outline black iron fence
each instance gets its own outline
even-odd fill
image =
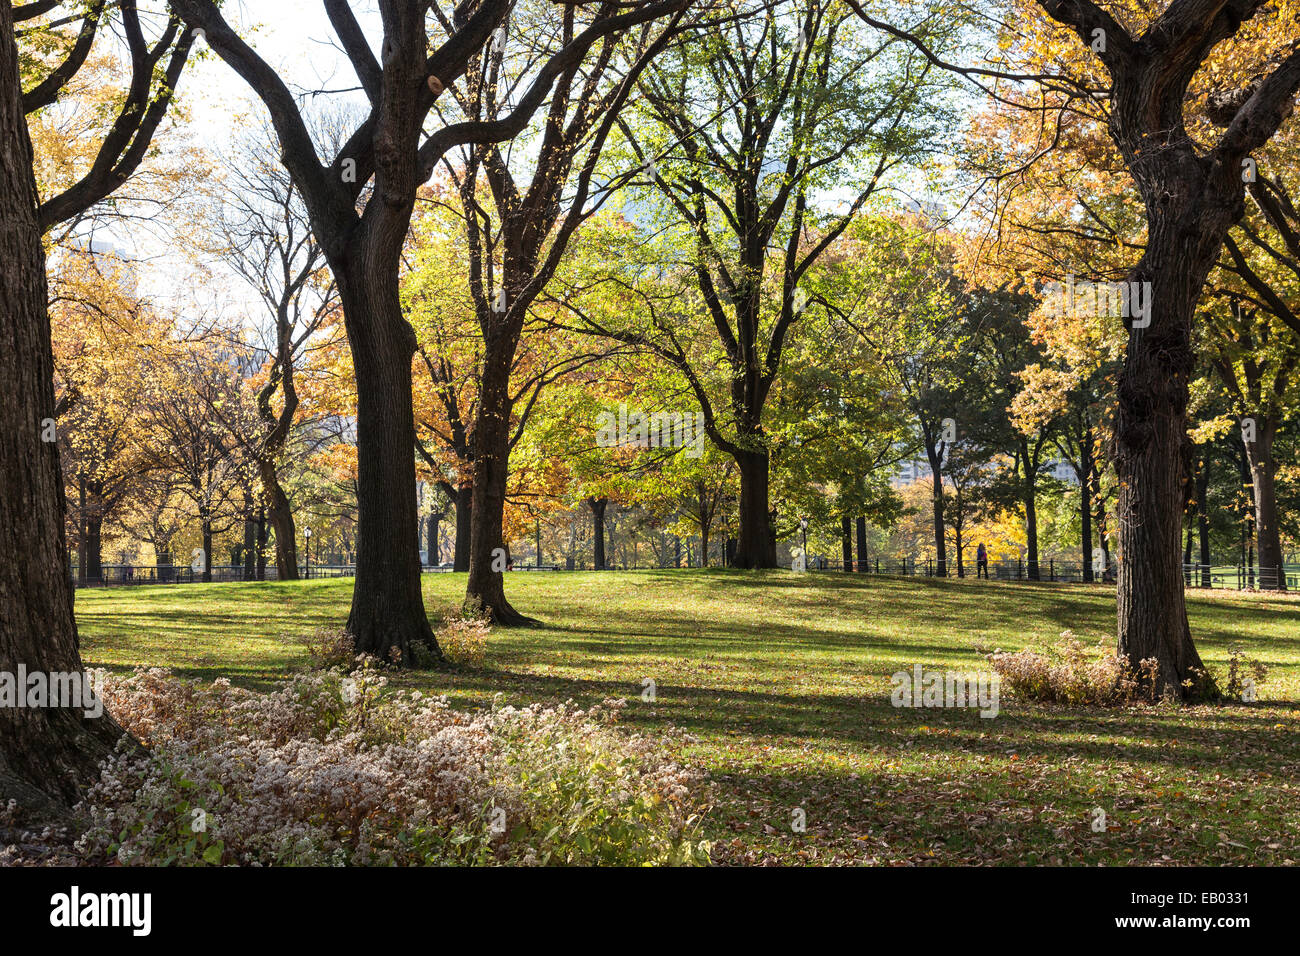
[[[955,562],[949,562],[942,576],[934,559],[877,558],[852,565],[853,572],[887,576],[968,578],[987,577],[992,580],[1025,582],[1078,583],[1085,581],[1083,563],[1058,560],[1052,558],[1034,563],[1024,559],[990,561],[985,569],[975,563],[962,565],[960,574]],[[1300,589],[1300,565],[1293,564],[1275,568],[1241,565],[1214,565],[1184,564],[1184,584],[1189,588],[1248,590]],[[204,583],[204,574],[188,565],[155,565],[103,564],[98,575],[82,581],[75,564],[71,572],[76,587],[116,587],[142,585]],[[342,578],[355,576],[355,564],[303,565],[299,569],[300,577],[310,579]],[[209,574],[213,584],[259,580],[255,574],[249,575],[243,565],[213,565]],[[567,565],[512,563],[509,571],[571,571],[576,569]],[[809,571],[843,571],[843,563],[810,555],[807,566]],[[610,570],[672,570],[670,563],[631,567],[621,566]],[[1114,567],[1105,572],[1093,572],[1094,582],[1114,583]],[[423,567],[425,573],[453,572],[452,564]],[[267,565],[262,580],[279,580],[276,567]]]
[[[852,565],[854,572],[898,576],[967,578],[986,577],[993,580],[1029,582],[1080,583],[1085,581],[1084,564],[1050,558],[1036,563],[1024,559],[991,561],[983,569],[976,563],[966,564],[959,570],[954,562],[948,562],[943,575],[934,559],[878,558]],[[1294,590],[1300,587],[1300,565],[1294,564],[1270,568],[1256,566],[1184,564],[1184,585],[1189,588],[1242,590]],[[843,571],[843,562],[809,557],[808,571]],[[1094,570],[1092,578],[1097,583],[1115,583],[1115,571],[1113,566],[1104,571]]]
[[[115,587],[141,585],[206,583],[203,572],[188,565],[168,565],[108,564],[102,565],[98,575],[89,575],[83,580],[75,563],[72,567],[72,580],[77,587]],[[262,577],[240,565],[214,565],[209,569],[211,583],[227,583],[259,580],[274,581],[279,579],[278,570],[273,564],[267,566]],[[350,577],[355,575],[355,565],[303,565],[299,567],[300,578],[325,578]]]

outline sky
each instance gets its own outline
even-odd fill
[[[229,22],[290,85],[291,90],[355,87],[357,80],[344,55],[339,51],[321,0],[271,0],[259,3],[242,0],[227,5],[226,16]],[[180,90],[204,127],[198,131],[219,144],[232,118],[259,101],[243,80],[208,49],[206,57],[193,68],[187,68]],[[373,4],[356,4],[354,8],[363,27],[373,38],[379,30]]]
[[[226,19],[283,78],[293,92],[323,89],[343,90],[357,86],[356,78],[345,56],[334,46],[333,32],[320,0],[234,0],[225,5]],[[142,292],[162,299],[179,300],[176,306],[187,309],[186,301],[194,298],[196,310],[254,315],[265,309],[244,282],[215,263],[214,280],[203,290],[192,290],[185,280],[190,271],[186,250],[166,247],[152,229],[131,226],[112,230],[110,241],[124,256],[149,260],[148,266],[139,270]],[[200,40],[194,50],[204,55],[190,58],[178,88],[178,97],[193,116],[188,128],[197,145],[220,151],[229,145],[233,132],[268,115],[257,96],[242,79]],[[378,35],[378,22],[373,3],[358,3],[353,6],[362,25],[372,36]],[[331,100],[346,99],[351,93]]]
[[[316,104],[347,102],[366,103],[350,64],[339,47],[321,0],[230,0],[222,7],[229,22],[286,82],[295,95],[321,90],[340,91],[326,98],[308,98],[303,104],[308,112]],[[185,67],[178,96],[193,117],[188,130],[199,145],[221,153],[229,146],[233,133],[252,122],[261,122],[267,113],[256,95],[243,80],[200,40],[195,50],[204,52]],[[167,248],[145,229],[113,232],[111,240],[126,256],[150,259],[150,267],[141,271],[142,291],[161,297],[186,286],[183,279],[187,269],[185,250]],[[209,288],[199,290],[222,300],[221,309],[252,314],[262,306],[242,282],[215,263],[216,274]],[[381,30],[374,0],[363,0],[350,4],[374,50],[378,48]]]

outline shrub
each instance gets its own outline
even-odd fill
[[[1014,653],[995,652],[988,655],[992,666],[1013,693],[1033,700],[1080,705],[1115,705],[1139,702],[1154,702],[1159,667],[1155,658],[1141,660],[1135,670],[1130,666],[1128,656],[1115,654],[1099,642],[1097,659],[1089,659],[1085,648],[1068,629],[1055,646],[1045,651],[1034,648]],[[1225,698],[1242,700],[1248,677],[1256,687],[1265,680],[1267,669],[1261,662],[1248,657],[1235,647],[1229,657],[1225,679],[1222,683],[1208,670],[1194,670],[1194,679],[1183,682],[1190,690],[1198,684],[1222,686]]]
[[[1247,657],[1240,648],[1234,647],[1230,653],[1227,668],[1227,674],[1224,690],[1226,696],[1235,700],[1242,700],[1245,696],[1248,680],[1253,688],[1265,682],[1268,671],[1266,666],[1260,661]]]
[[[354,640],[343,628],[319,627],[305,641],[307,651],[313,667],[320,669],[335,667],[349,669],[353,666],[356,655]]]
[[[203,688],[154,669],[105,680],[106,706],[150,750],[144,755],[123,749],[105,768],[77,811],[85,826],[76,847],[88,861],[126,864],[391,865],[470,863],[702,863],[709,848],[698,839],[698,816],[691,809],[692,774],[663,757],[663,740],[624,736],[611,727],[621,701],[591,709],[495,706],[490,712],[467,714],[417,692],[385,693],[386,679],[375,661],[366,658],[350,676],[338,667],[297,676],[273,693],[259,694],[231,687],[225,679]]]
[[[442,623],[436,631],[436,638],[440,648],[449,660],[456,664],[480,666],[484,663],[488,636],[491,629],[491,620],[476,602],[468,601],[460,608],[444,613]]]
[[[1099,706],[1154,700],[1158,663],[1153,659],[1142,660],[1135,673],[1127,656],[1119,655],[1099,644],[1097,657],[1091,660],[1085,647],[1068,629],[1055,646],[1044,650],[1033,648],[1012,653],[994,652],[987,657],[1002,681],[1014,695],[1037,701]]]

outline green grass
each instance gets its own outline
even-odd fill
[[[1067,627],[1087,643],[1113,640],[1115,592],[1106,588],[717,571],[508,575],[507,590],[518,609],[544,621],[542,629],[494,631],[485,667],[401,674],[393,683],[445,694],[459,707],[485,706],[499,692],[511,703],[629,698],[624,725],[632,732],[676,725],[692,735],[680,757],[707,772],[708,829],[717,862],[1279,864],[1300,861],[1300,602],[1222,592],[1190,595],[1188,612],[1202,657],[1219,671],[1234,645],[1270,666],[1258,703],[1176,708],[1157,706],[1104,710],[1052,707],[1002,698],[1000,716],[982,720],[975,711],[892,708],[889,675],[914,665],[972,671],[987,667],[976,647],[1011,649],[1054,642]],[[348,610],[351,581],[175,586],[81,592],[76,603],[86,661],[118,670],[148,664],[206,681],[222,675],[247,686],[265,687],[308,660],[300,640],[316,626],[341,624]],[[426,602],[431,612],[460,602],[464,575],[426,575]],[[1104,809],[1109,829],[1093,833],[1091,810]],[[641,701],[642,679],[656,682],[657,700]],[[794,808],[806,813],[806,833],[791,831]]]

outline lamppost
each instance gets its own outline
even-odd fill
[[[806,517],[801,517],[800,521],[800,525],[802,536],[802,548],[803,570],[808,571],[808,560],[806,542],[806,534],[808,525],[808,521]]]
[[[310,579],[310,542],[312,534],[311,528],[307,527],[304,532],[306,547],[306,575],[307,579]]]

